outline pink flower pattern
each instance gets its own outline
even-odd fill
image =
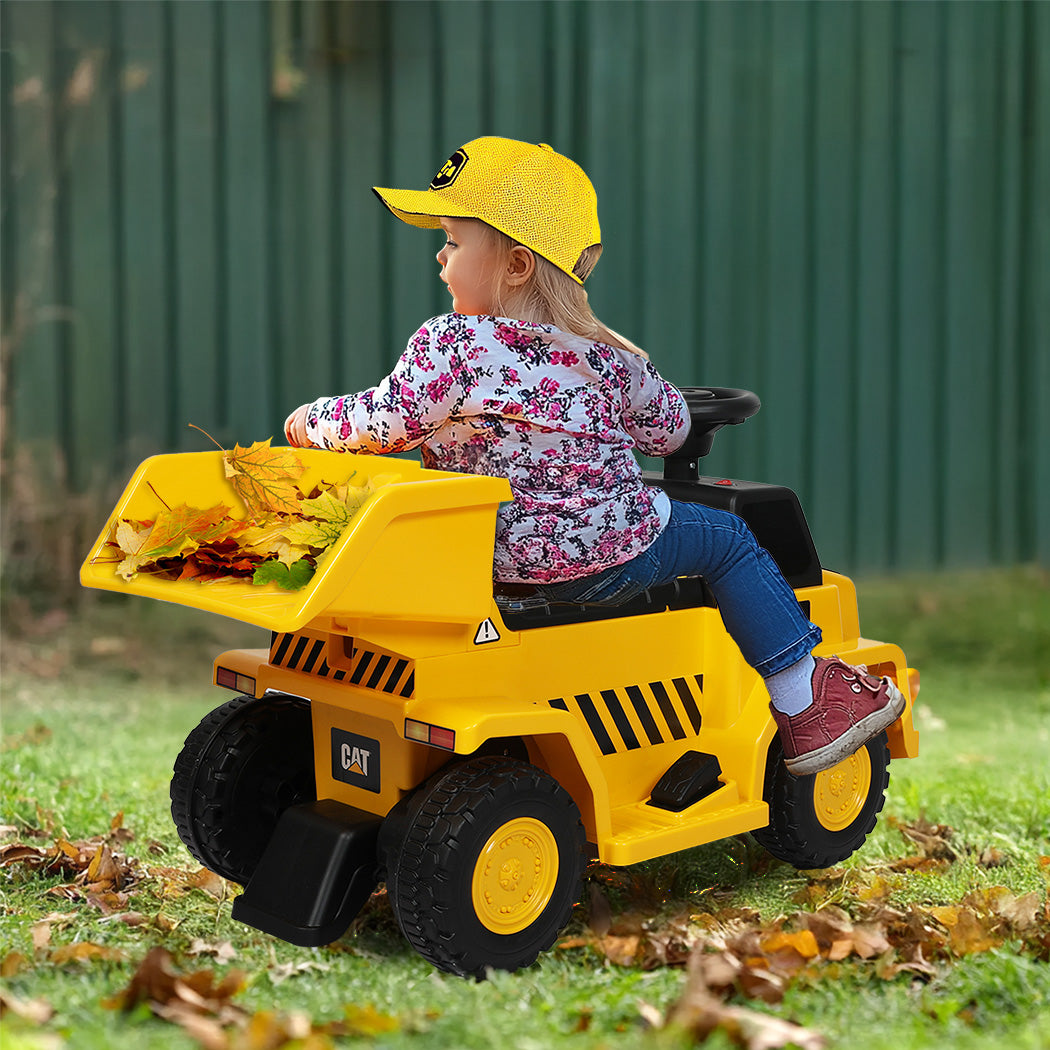
[[[670,507],[663,490],[645,485],[633,450],[661,457],[679,448],[689,430],[689,416],[680,393],[642,357],[544,325],[498,318],[449,314],[430,319],[414,334],[390,375],[375,387],[358,394],[321,398],[311,406],[307,421],[308,437],[319,447],[384,454],[420,447],[425,467],[509,478],[515,500],[499,508],[493,576],[499,581],[547,583],[586,576],[629,560],[651,545],[668,520]]]

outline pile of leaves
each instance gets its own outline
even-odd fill
[[[60,835],[46,848],[22,842],[0,845],[0,870],[17,870],[42,877],[57,876],[71,880],[50,888],[46,893],[67,901],[85,902],[108,915],[125,907],[130,894],[140,881],[141,873],[136,862],[125,855],[121,846],[134,836],[123,825],[123,814],[119,813],[112,819],[108,833],[73,842]]]
[[[792,983],[835,979],[847,961],[863,967],[880,980],[931,981],[964,956],[1010,948],[1050,964],[1050,895],[1036,891],[1018,895],[1001,885],[974,889],[954,905],[898,904],[892,901],[903,880],[914,871],[944,870],[959,859],[964,847],[952,844],[955,830],[920,817],[916,822],[893,821],[904,839],[918,846],[920,853],[865,869],[829,869],[814,873],[796,898],[806,909],[769,920],[752,908],[730,908],[659,910],[645,876],[596,864],[591,871],[589,918],[585,929],[558,942],[560,951],[586,949],[614,964],[648,970],[671,966],[682,966],[688,975],[680,997],[666,1012],[643,1003],[641,1013],[651,1027],[685,1029],[701,1042],[718,1029],[742,1050],[771,1050],[789,1046],[809,1050],[824,1050],[828,1043],[823,1034],[740,1003],[741,998],[777,1007]],[[968,850],[984,869],[1003,864],[994,850]],[[608,891],[629,905],[616,915]],[[1039,863],[1050,879],[1050,857],[1042,857]]]
[[[248,975],[238,970],[231,970],[218,980],[209,968],[182,974],[177,970],[171,953],[159,946],[151,949],[139,964],[128,985],[102,1005],[128,1013],[142,1003],[156,1016],[180,1026],[206,1050],[251,1050],[295,1045],[323,1050],[334,1050],[333,1037],[368,1037],[398,1029],[397,1021],[368,1007],[346,1006],[342,1020],[317,1022],[302,1012],[282,1013],[267,1010],[252,1014],[232,1000],[248,983]]]
[[[235,516],[233,508],[221,502],[205,509],[183,503],[171,507],[159,492],[153,491],[165,508],[154,520],[119,520],[107,544],[115,552],[116,573],[129,582],[142,573],[162,579],[208,583],[225,580],[249,580],[256,585],[274,583],[285,590],[299,590],[313,578],[319,557],[340,538],[350,523],[379,487],[398,479],[396,475],[379,475],[356,484],[354,476],[339,484],[322,482],[306,493],[298,483],[307,468],[291,448],[272,448],[269,439],[223,453],[226,478],[248,512],[246,516]]]
[[[678,998],[665,1008],[639,1003],[640,1018],[651,1028],[685,1032],[700,1043],[716,1032],[740,1050],[828,1050],[826,1035],[775,1013],[792,984],[838,979],[848,964],[882,981],[932,982],[964,956],[1007,949],[1050,964],[1050,900],[1044,892],[1015,893],[1002,885],[974,889],[952,905],[894,903],[894,880],[908,877],[924,861],[952,864],[944,852],[954,830],[922,818],[913,823],[897,822],[903,838],[918,845],[922,854],[873,868],[814,871],[797,897],[803,909],[771,919],[750,908],[717,905],[717,893],[705,902],[713,907],[658,907],[644,871],[594,866],[590,872],[590,903],[586,925],[557,944],[560,952],[588,950],[614,966],[644,969],[681,966],[686,976]],[[123,856],[122,846],[135,837],[117,813],[105,834],[74,841],[56,835],[50,848],[19,840],[0,845],[0,868],[16,878],[73,878],[46,891],[77,910],[50,913],[32,924],[33,960],[13,951],[0,958],[0,977],[10,978],[37,965],[74,966],[116,962],[125,968],[124,987],[113,985],[102,1006],[128,1014],[143,1007],[162,1021],[179,1026],[204,1050],[272,1050],[295,1047],[332,1050],[349,1038],[369,1040],[416,1025],[413,1015],[392,1017],[366,1004],[347,1004],[341,1017],[317,1020],[302,1012],[252,1011],[238,1001],[253,975],[226,966],[238,958],[231,942],[209,943],[196,938],[181,952],[195,961],[180,960],[166,946],[149,945],[142,956],[85,938],[87,914],[100,911],[102,920],[141,929],[145,940],[170,936],[175,926],[165,915],[127,910],[130,894],[145,902],[199,892],[221,902],[229,891],[224,881],[210,872],[157,867]],[[9,990],[0,992],[0,1015],[9,1012],[36,1026],[54,1022],[57,1008],[45,999],[24,999]],[[305,971],[329,969],[323,955],[266,969],[273,984]],[[52,946],[52,931],[73,932],[72,942]],[[223,972],[198,965],[202,956],[212,956]],[[381,890],[368,907],[388,908]],[[22,837],[43,838],[49,833],[30,829]],[[0,837],[20,830],[0,825]],[[1050,876],[1050,856],[1040,862]]]
[[[7,980],[36,966],[74,967],[100,962],[134,966],[127,984],[102,1000],[102,1007],[127,1014],[144,1005],[155,1017],[179,1026],[205,1050],[271,1050],[292,1045],[318,1050],[335,1050],[336,1040],[345,1037],[368,1038],[398,1029],[401,1022],[368,1006],[346,1005],[340,1018],[318,1022],[302,1012],[250,1011],[235,1001],[250,981],[250,975],[236,968],[218,975],[211,967],[182,969],[169,949],[155,944],[138,960],[127,951],[84,938],[87,916],[74,910],[50,913],[32,923],[33,959],[13,950],[0,956],[0,978]],[[99,922],[115,922],[145,931],[145,937],[170,935],[178,923],[163,912],[150,915],[129,909],[129,897],[140,893],[142,900],[167,900],[195,891],[221,901],[228,895],[228,885],[217,875],[203,868],[194,871],[146,864],[123,854],[123,846],[136,838],[118,812],[106,833],[74,840],[56,834],[50,847],[22,840],[0,843],[0,872],[11,879],[72,879],[43,892],[75,907],[103,913]],[[11,1013],[34,1026],[48,1025],[59,1011],[44,998],[23,998],[6,988],[0,991],[0,1019]],[[230,942],[210,943],[194,937],[185,954],[195,959],[209,955],[223,966],[238,957]],[[306,969],[328,969],[323,963],[310,961],[271,967],[270,978],[275,984]],[[46,830],[22,829],[23,840],[48,838]],[[75,938],[70,943],[52,944],[54,932]],[[0,838],[19,832],[14,826],[0,824]],[[165,849],[153,841],[146,847],[152,855]]]

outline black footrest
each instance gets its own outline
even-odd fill
[[[376,845],[382,818],[333,800],[326,799],[291,807],[282,814],[265,851],[243,894],[235,899],[232,910],[233,918],[294,944],[311,947],[322,946],[340,938],[376,886]]]
[[[722,787],[720,764],[716,756],[697,751],[688,751],[666,770],[652,791],[648,805],[674,812],[680,812]]]

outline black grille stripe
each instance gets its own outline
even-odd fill
[[[605,689],[596,694],[575,694],[575,703],[603,756],[644,746],[645,742],[639,739],[622,698],[626,695],[650,745],[662,744],[668,738],[683,740],[689,735],[667,684],[658,681],[648,683],[648,696],[641,686],[634,685],[619,689]],[[703,675],[694,675],[695,687],[684,677],[671,680],[693,734],[699,733],[702,721],[701,711]],[[561,710],[571,710],[563,697],[548,700],[549,707]],[[623,745],[616,745],[607,724],[610,719]],[[601,707],[608,713],[608,719],[602,720]],[[595,699],[600,696],[600,705]]]
[[[701,713],[687,681],[683,678],[675,678],[673,682],[685,709],[694,733],[698,733],[701,727]]]
[[[318,639],[314,644],[302,668],[305,673],[310,673],[324,650],[325,644],[324,640]]]
[[[603,755],[614,753],[616,749],[597,711],[591,698],[588,694],[577,694],[575,698],[597,744]]]
[[[641,745],[619,700],[614,690],[602,690],[601,695],[621,737],[628,750],[638,749]]]
[[[309,640],[306,636],[299,636],[286,665],[290,669],[296,669]]]
[[[273,651],[273,641],[271,644],[271,662],[279,666],[282,666],[288,649],[294,637],[293,633],[276,636],[281,639],[279,644],[275,653]]]
[[[361,650],[359,653],[357,664],[351,675],[351,682],[354,684],[359,684],[363,678],[369,664],[375,653],[367,650]]]
[[[628,686],[626,692],[642,725],[650,744],[658,744],[664,742],[661,734],[650,709],[640,689],[636,686]]]
[[[367,683],[367,687],[373,689],[377,687],[386,669],[389,665],[391,658],[389,655],[382,655],[377,662],[374,670]]]
[[[365,687],[375,689],[390,694],[396,693],[405,698],[412,698],[414,691],[414,671],[411,671],[402,684],[401,679],[406,669],[410,666],[408,661],[389,654],[378,654],[368,650],[355,650],[356,665],[352,671],[350,681],[356,684],[364,683]]]
[[[408,665],[407,661],[403,659],[398,659],[387,681],[386,691],[391,692],[395,691],[400,680],[404,672]]]
[[[408,698],[414,695],[414,670],[405,675],[410,666],[409,660],[364,649],[353,649],[351,670],[341,668],[333,670],[325,657],[326,639],[291,633],[280,634],[271,632],[270,664],[338,681],[349,679],[352,683]]]
[[[678,740],[683,739],[686,735],[670,697],[662,683],[655,682],[649,684],[674,739]]]

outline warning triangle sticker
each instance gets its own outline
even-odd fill
[[[474,644],[479,645],[499,640],[501,637],[491,618],[486,618],[479,626],[474,638]]]

